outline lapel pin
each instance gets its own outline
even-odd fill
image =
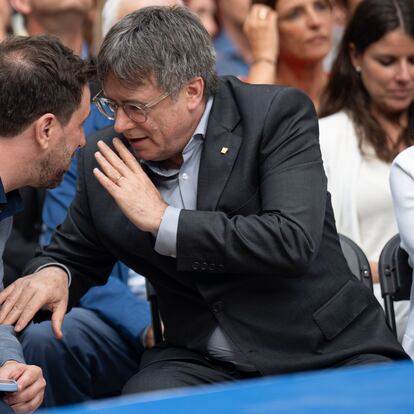
[[[221,151],[219,152],[223,155],[226,155],[227,154],[229,149],[227,148],[229,147],[222,147]]]

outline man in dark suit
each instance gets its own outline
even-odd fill
[[[157,292],[164,328],[165,343],[144,352],[139,371],[124,387],[125,393],[208,383],[352,364],[386,361],[407,357],[386,325],[383,313],[371,292],[352,276],[340,249],[318,143],[317,118],[309,99],[296,89],[262,85],[246,85],[234,78],[216,79],[214,53],[208,35],[194,16],[183,8],[147,8],[123,18],[107,35],[98,57],[98,69],[105,88],[96,101],[103,113],[115,119],[115,131],[124,137],[112,140],[113,131],[108,130],[89,140],[79,162],[78,192],[65,221],[55,234],[49,247],[31,263],[27,270],[35,273],[19,280],[0,295],[0,321],[17,322],[17,331],[26,324],[38,308],[45,304],[53,311],[52,324],[57,337],[68,300],[68,273],[71,278],[69,301],[71,307],[92,284],[104,283],[115,261],[120,260],[149,279]],[[56,262],[67,267],[67,272],[56,266]]]

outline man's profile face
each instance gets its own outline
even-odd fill
[[[181,156],[182,151],[189,140],[197,124],[198,120],[189,108],[185,86],[176,98],[169,96],[152,108],[148,113],[147,121],[140,123],[135,122],[129,118],[120,106],[117,111],[114,128],[116,132],[121,133],[127,138],[137,158],[146,160],[157,161],[173,160]],[[127,88],[110,73],[104,81],[104,92],[105,96],[120,105],[124,103],[133,103],[144,105],[165,92],[150,81],[133,89]]]
[[[89,115],[90,105],[90,94],[89,87],[85,87],[83,93],[81,103],[77,110],[73,113],[69,121],[66,125],[60,127],[56,137],[56,145],[49,153],[42,163],[40,171],[39,187],[54,188],[59,185],[62,180],[65,173],[68,169],[77,149],[85,145],[85,136],[83,126],[84,122]]]

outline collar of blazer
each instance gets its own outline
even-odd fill
[[[197,197],[197,209],[201,210],[212,211],[216,209],[219,200],[232,169],[241,145],[242,137],[233,133],[234,130],[240,121],[240,116],[232,90],[242,83],[234,77],[226,77],[220,79],[218,92],[215,96],[209,119],[200,162]]]

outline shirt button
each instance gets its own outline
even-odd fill
[[[189,176],[187,173],[183,173],[182,176],[183,179],[186,180],[190,177]]]

